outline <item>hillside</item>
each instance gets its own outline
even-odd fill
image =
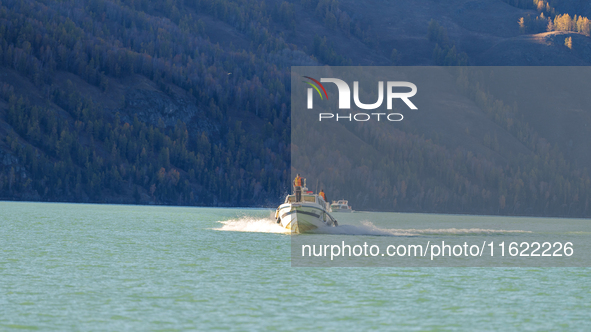
[[[577,31],[526,31],[517,23],[523,16],[533,23],[540,13],[530,2],[463,0],[442,1],[418,0],[397,2],[381,1],[328,0],[260,1],[230,0],[202,1],[92,1],[10,0],[0,4],[0,199],[56,201],[231,206],[274,206],[290,188],[290,66],[297,65],[561,65],[589,65],[591,61],[591,37]],[[517,133],[506,130],[481,109],[467,107],[458,119],[438,113],[401,127],[396,139],[409,142],[426,139],[439,150],[470,152],[482,161],[498,165],[519,160],[517,156],[537,153]],[[520,123],[560,151],[555,157],[570,163],[562,177],[582,181],[586,176],[588,138],[583,129],[554,131],[547,120],[556,109],[540,106],[540,114],[520,114]],[[560,13],[586,15],[586,8],[567,1],[559,5],[551,2],[554,17]],[[571,113],[563,126],[588,123],[589,110]],[[524,209],[507,210],[501,213],[567,215],[567,211],[535,211]],[[447,205],[428,210],[439,212],[458,211],[457,207]],[[496,206],[489,205],[471,212],[498,213]],[[428,183],[429,174],[417,174],[418,182]],[[501,148],[490,149],[492,137]],[[572,38],[572,47],[564,46],[567,37]],[[454,171],[466,177],[461,168]],[[417,149],[428,149],[422,142]]]
[[[206,205],[261,205],[277,199],[285,190],[289,157],[289,99],[284,82],[288,79],[288,72],[246,50],[228,51],[207,40],[203,30],[203,23],[186,16],[176,22],[111,2],[57,2],[15,1],[2,3],[0,14],[2,92],[0,142],[2,156],[1,197],[7,199]],[[257,46],[285,48],[280,39],[266,36]],[[161,13],[162,8],[152,8],[147,10]]]

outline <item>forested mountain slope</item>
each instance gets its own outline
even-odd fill
[[[266,0],[258,1],[234,0],[171,0],[162,2],[127,0],[56,1],[52,0],[10,0],[0,3],[0,199],[88,202],[142,203],[227,206],[267,206],[276,204],[290,188],[290,65],[587,65],[591,62],[588,34],[572,25],[549,32],[538,30],[542,18],[553,20],[562,13],[586,15],[585,8],[574,4],[563,9],[556,4],[539,1],[445,1]],[[469,145],[461,134],[453,140],[443,139],[426,124],[422,127],[409,124],[397,138],[410,142],[423,136],[440,149],[471,151],[477,158],[502,160],[489,146],[519,140],[514,133],[487,126],[482,130],[497,133],[496,137],[473,139]],[[562,158],[570,165],[562,176],[576,182],[586,179],[585,163],[589,161],[566,153]],[[548,136],[543,126],[531,129],[561,151],[573,138]],[[502,213],[567,214],[566,212],[510,210]],[[447,207],[436,207],[436,212],[456,211]],[[530,121],[526,113],[520,120],[525,127]],[[481,211],[499,211],[492,204]],[[565,45],[565,38],[572,37],[572,46]],[[533,151],[523,142],[526,154]],[[579,151],[586,148],[578,139]]]

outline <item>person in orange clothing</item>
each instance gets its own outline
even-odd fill
[[[294,189],[296,198],[296,202],[300,202],[301,200],[301,196],[302,180],[300,176],[300,174],[297,174],[294,180]]]
[[[319,194],[323,199],[326,203],[327,201],[326,196],[322,188],[320,192],[319,193]]]

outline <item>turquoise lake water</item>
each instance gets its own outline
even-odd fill
[[[38,203],[0,202],[0,330],[38,329],[43,330],[103,330],[120,331],[229,329],[234,330],[366,330],[370,329],[455,331],[490,330],[591,330],[591,268],[411,268],[394,267],[366,268],[319,268],[291,267],[290,249],[291,237],[273,223],[271,210]],[[418,214],[381,214],[372,229],[385,227],[388,220],[461,220],[470,216],[460,217]],[[360,217],[371,222],[372,215],[354,214],[340,219],[342,224]],[[502,217],[485,217],[506,224],[510,219]]]

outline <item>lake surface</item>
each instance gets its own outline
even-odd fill
[[[0,330],[38,329],[43,330],[205,330],[209,329],[270,330],[362,330],[373,329],[394,330],[591,330],[591,268],[411,268],[393,267],[367,268],[317,268],[291,267],[290,248],[292,236],[273,223],[271,210],[4,202],[0,202]],[[363,221],[357,228],[375,230],[408,228],[432,221],[451,222],[478,217],[416,214],[354,214],[340,219],[342,225]],[[484,217],[506,225],[511,219],[502,217]],[[401,226],[396,219],[408,223]],[[528,218],[534,224],[538,218]]]

